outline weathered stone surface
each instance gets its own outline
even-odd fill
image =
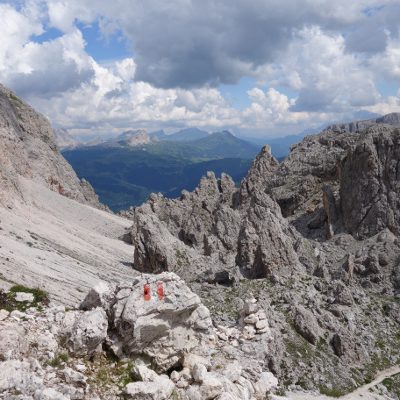
[[[124,394],[125,398],[129,399],[138,400],[169,400],[175,387],[172,381],[170,381],[166,375],[160,375],[154,380],[150,382],[138,382],[130,383],[126,386],[124,390]]]
[[[92,356],[101,349],[101,345],[105,340],[107,336],[108,324],[106,312],[101,308],[99,307],[83,313],[75,312],[67,312],[63,322],[63,334],[67,339],[69,348],[76,354]]]
[[[103,281],[101,281],[89,291],[84,300],[80,305],[80,309],[85,310],[90,310],[94,308],[101,307],[106,310],[110,309],[111,303],[114,299],[115,285],[113,285]]]
[[[348,231],[360,238],[371,237],[387,227],[395,234],[400,234],[400,213],[398,203],[400,192],[399,173],[400,143],[400,130],[383,126],[370,128],[367,134],[363,135],[354,148],[349,149],[340,166],[340,193],[344,224]]]
[[[222,383],[220,378],[215,374],[211,373],[207,373],[203,380],[203,382],[201,386],[200,387],[201,398],[205,400],[211,400],[217,398],[217,396],[221,395],[223,391],[223,383]]]
[[[34,393],[42,384],[42,380],[32,372],[30,364],[26,361],[12,360],[7,360],[9,361],[0,362],[0,397],[2,392],[13,389],[30,393]]]
[[[193,379],[198,383],[204,383],[202,382],[206,379],[207,371],[207,370],[205,366],[201,364],[197,364],[193,367],[192,371]]]
[[[147,366],[138,364],[134,366],[132,373],[135,378],[140,381],[147,382],[151,382],[156,380],[158,376],[156,372],[147,367]]]
[[[257,395],[261,396],[261,398],[265,397],[278,387],[278,381],[276,378],[272,373],[268,372],[262,372],[259,379],[256,383],[255,386],[255,390]]]
[[[23,355],[27,353],[28,347],[26,340],[26,330],[16,322],[10,322],[5,323],[1,328],[0,341],[0,360],[7,360],[15,358],[19,358]]]
[[[335,353],[338,357],[342,357],[344,355],[345,351],[345,349],[342,337],[339,334],[335,333],[332,338],[331,343]]]
[[[208,309],[203,306],[198,296],[187,287],[184,281],[174,274],[166,272],[159,275],[141,275],[130,286],[116,287],[113,295],[108,292],[107,299],[113,299],[104,303],[108,306],[109,325],[113,327],[114,340],[126,355],[135,356],[144,355],[151,358],[158,371],[166,371],[172,367],[182,365],[184,355],[188,353],[208,340],[208,336],[212,325]],[[144,299],[143,290],[145,284],[149,285],[151,291],[149,301]],[[92,291],[83,303],[87,308],[91,303],[93,298],[97,298]],[[160,299],[156,290],[161,282],[163,286],[165,297]],[[98,300],[93,302],[94,306],[98,304]]]
[[[338,215],[338,211],[336,205],[336,200],[333,193],[332,189],[328,186],[323,186],[323,204],[324,208],[327,218],[327,237],[330,238],[334,236],[336,229],[336,225],[339,219]]]
[[[294,321],[294,326],[298,333],[303,336],[306,340],[315,345],[317,341],[321,334],[321,330],[315,317],[312,312],[306,309],[302,306],[297,306],[295,310]]]
[[[2,321],[6,319],[7,317],[8,319],[9,313],[10,315],[9,311],[2,309],[0,309],[0,321]]]
[[[68,400],[71,398],[66,396],[58,391],[52,388],[44,388],[46,389],[36,391],[35,396],[35,400],[37,399],[44,400]]]
[[[18,292],[15,295],[15,300],[18,302],[33,302],[34,300],[34,296],[32,293]]]

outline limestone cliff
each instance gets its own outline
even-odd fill
[[[65,196],[96,207],[104,208],[99,202],[97,197],[89,183],[80,181],[71,167],[60,154],[55,143],[53,131],[48,120],[20,99],[11,91],[0,84],[0,202],[4,204],[12,203],[14,196],[24,197],[18,181],[20,176],[33,180]]]

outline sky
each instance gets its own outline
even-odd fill
[[[400,111],[400,0],[103,0],[0,0],[0,82],[10,88],[49,118],[53,126],[67,129],[73,134],[87,137],[115,133],[128,129],[145,128],[149,130],[164,129],[168,132],[194,126],[210,131],[228,129],[237,134],[258,137],[278,137],[296,133],[336,121],[352,120],[356,117]]]

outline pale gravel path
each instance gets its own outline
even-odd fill
[[[392,400],[391,398],[369,391],[374,387],[381,383],[385,379],[400,373],[400,366],[394,366],[377,374],[376,378],[369,383],[364,385],[357,389],[353,392],[346,395],[338,398],[340,400]],[[332,400],[333,398],[327,396],[307,393],[299,392],[294,393],[288,393],[286,397],[275,397],[276,400]]]
[[[0,207],[0,287],[8,287],[14,283],[21,283],[30,286],[43,288],[49,292],[54,300],[73,306],[81,300],[90,288],[100,280],[115,281],[130,281],[137,273],[129,266],[133,261],[134,247],[118,239],[128,230],[132,223],[125,219],[73,201],[30,181],[23,180],[25,204],[17,203],[10,209]]]

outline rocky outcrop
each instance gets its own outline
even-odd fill
[[[400,127],[400,113],[391,113],[377,118],[365,120],[346,123],[336,124],[332,125],[326,128],[340,133],[348,132],[349,133],[361,133],[367,130],[372,127],[377,127],[375,126],[383,124],[390,125],[396,127]]]
[[[206,280],[229,284],[239,272],[247,277],[256,278],[268,276],[274,271],[281,274],[289,274],[301,267],[294,246],[296,236],[282,216],[278,204],[262,189],[266,179],[276,168],[279,163],[269,154],[269,149],[265,148],[254,163],[247,177],[238,190],[230,177],[224,174],[218,180],[212,172],[205,176],[193,193],[183,192],[180,199],[168,200],[159,195],[152,195],[148,203],[134,210],[133,221],[132,241],[135,246],[135,267],[142,271],[158,272],[164,270],[175,271],[186,279],[192,280],[202,276]]]
[[[0,84],[0,203],[11,204],[15,197],[24,198],[19,182],[19,176],[34,180],[56,192],[83,203],[103,208],[90,185],[86,182],[81,182],[71,167],[59,153],[54,138],[53,131],[48,120],[42,115],[38,113],[20,99],[11,91]]]
[[[202,345],[208,342],[210,331],[212,325],[208,309],[202,305],[198,296],[192,292],[180,278],[174,274],[166,272],[159,275],[148,275],[137,278],[130,286],[126,285],[110,288],[106,291],[102,288],[92,290],[82,304],[83,309],[93,309],[93,313],[105,309],[109,319],[109,324],[112,328],[112,342],[111,347],[118,357],[125,355],[130,357],[145,356],[151,359],[154,367],[158,372],[164,372],[174,367],[179,367],[183,362],[184,355],[196,349],[200,353]],[[144,285],[148,285],[150,291],[148,300],[143,297]],[[159,289],[164,291],[165,297],[160,296]],[[101,305],[104,308],[93,308]]]
[[[347,154],[340,166],[340,191],[341,207],[343,214],[343,221],[347,230],[358,238],[370,237],[388,227],[395,235],[400,235],[400,213],[399,208],[400,186],[400,130],[395,128],[382,127],[380,128],[371,128]]]

